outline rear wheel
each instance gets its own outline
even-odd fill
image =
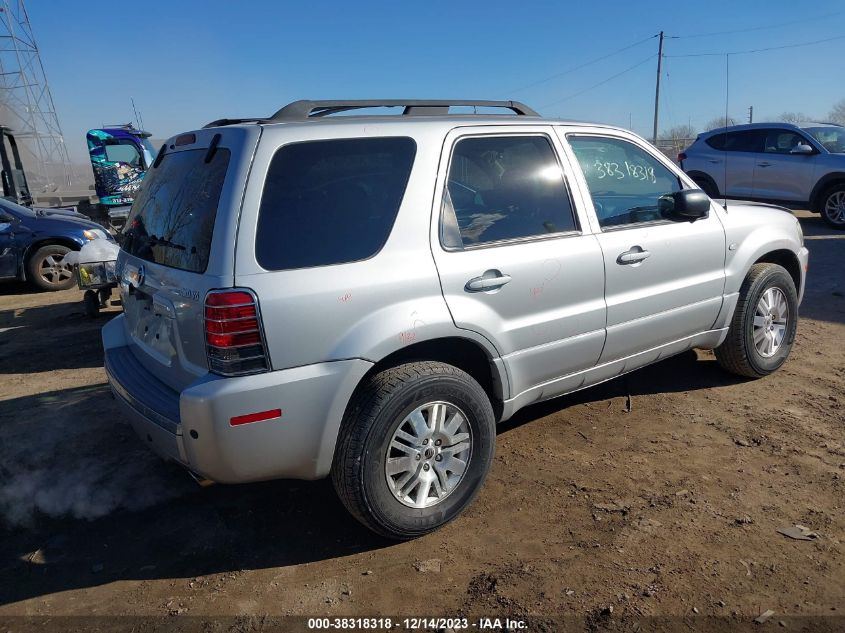
[[[701,190],[702,190],[712,199],[719,198],[719,193],[718,188],[713,180],[706,176],[700,175],[696,175],[691,177]]]
[[[820,212],[823,220],[830,226],[837,229],[845,229],[845,183],[840,183],[828,189],[822,197]]]
[[[469,505],[479,491],[492,462],[495,438],[494,413],[486,393],[473,378],[458,368],[443,363],[426,361],[405,364],[379,372],[353,397],[343,420],[335,456],[332,474],[335,489],[347,509],[368,528],[384,536],[395,539],[409,539],[431,532],[455,518]]]
[[[72,268],[64,262],[64,256],[72,250],[67,247],[56,243],[40,247],[30,258],[28,264],[28,280],[43,290],[50,291],[64,290],[73,286],[74,282]]]
[[[797,292],[792,278],[783,267],[768,262],[753,265],[742,285],[738,303],[735,310],[726,340],[715,351],[716,357],[722,367],[731,372],[743,376],[757,378],[773,373],[785,362],[791,350],[797,328],[798,308]]]

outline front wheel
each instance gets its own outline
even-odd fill
[[[64,260],[66,254],[72,251],[68,247],[57,244],[51,244],[39,248],[28,261],[28,279],[42,290],[51,291],[64,290],[72,287],[75,283],[71,267]]]
[[[365,526],[386,537],[401,540],[417,537],[432,531],[457,517],[474,499],[487,475],[494,454],[495,424],[492,407],[486,393],[472,377],[456,367],[438,362],[425,361],[404,364],[375,374],[356,394],[349,405],[342,424],[332,471],[334,486],[345,507]]]
[[[826,191],[822,199],[820,211],[822,218],[826,224],[837,229],[845,229],[845,184],[838,184]]]
[[[792,278],[783,267],[770,263],[763,263],[752,266],[741,287],[738,300],[726,340],[715,351],[717,360],[724,369],[742,376],[757,378],[773,373],[786,361],[794,341],[798,317],[798,301],[796,288]]]

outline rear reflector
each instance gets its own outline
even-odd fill
[[[234,417],[230,419],[230,425],[234,426],[269,420],[283,417],[281,409],[274,409],[266,411],[248,414]]]
[[[212,291],[207,295],[204,308],[206,347],[209,370],[220,375],[229,376],[243,375],[268,371],[271,366],[267,357],[262,325],[255,296],[247,290],[232,289],[223,291]]]

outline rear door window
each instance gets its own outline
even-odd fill
[[[142,259],[175,268],[196,272],[204,272],[207,267],[219,199],[230,159],[229,149],[219,148],[210,162],[206,163],[207,149],[202,149],[165,153],[159,165],[149,170],[133,203],[124,233],[123,250]]]
[[[749,130],[747,131],[718,134],[706,139],[706,143],[715,149],[722,151],[749,152],[762,152],[765,133],[763,130]]]
[[[552,234],[570,232],[577,228],[566,184],[555,153],[546,136],[485,136],[461,139],[454,147],[442,209],[441,242],[445,248],[458,249],[499,241],[548,236]]]
[[[280,270],[322,266],[363,260],[373,256],[383,247],[392,228],[408,182],[416,151],[415,141],[407,137],[382,137],[327,140],[297,143],[281,147],[272,158],[264,186],[259,212],[256,241],[256,259],[266,270]]]

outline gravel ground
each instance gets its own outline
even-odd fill
[[[17,284],[0,286],[0,524],[0,615],[201,615],[206,616],[313,615],[528,615],[541,624],[563,616],[578,629],[628,628],[647,616],[722,617],[735,624],[748,623],[768,609],[776,612],[767,626],[798,616],[842,615],[845,610],[845,428],[845,234],[827,230],[817,217],[800,213],[811,254],[810,274],[795,347],[788,363],[778,373],[758,381],[743,381],[720,371],[711,352],[692,351],[598,387],[529,408],[500,428],[495,462],[483,492],[465,515],[444,529],[410,543],[392,544],[370,534],[347,515],[327,482],[273,482],[246,486],[198,488],[180,469],[157,461],[121,418],[106,388],[98,331],[109,315],[93,321],[84,317],[79,290],[44,295]],[[789,539],[776,531],[799,524],[819,534],[810,541]]]

